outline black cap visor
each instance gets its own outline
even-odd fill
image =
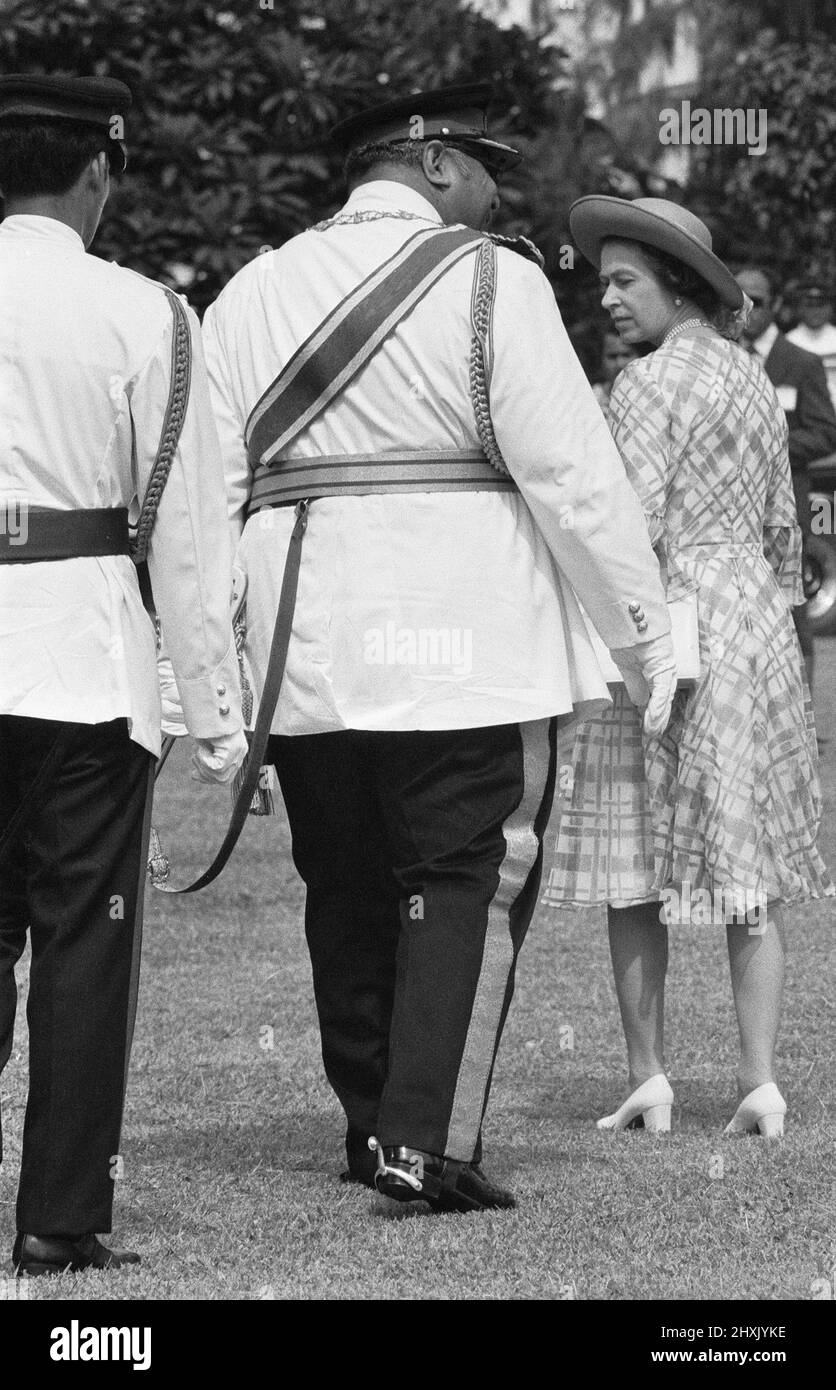
[[[439,139],[445,144],[457,149],[481,163],[491,175],[499,175],[519,165],[523,157],[521,152],[511,147],[485,137],[466,135],[435,135],[427,134],[425,140]]]

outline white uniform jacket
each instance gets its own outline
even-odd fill
[[[490,404],[496,439],[520,492],[415,493],[317,499],[311,504],[288,664],[273,730],[287,735],[344,729],[441,730],[532,720],[600,705],[609,697],[565,574],[609,646],[630,646],[670,630],[664,595],[642,512],[600,410],[568,340],[549,284],[537,266],[507,248],[498,249]],[[233,532],[240,535],[249,479],[243,432],[251,410],[287,360],[339,301],[419,229],[440,219],[425,198],[395,181],[372,181],[353,192],[342,213],[377,213],[376,219],[308,231],[250,263],[235,276],[204,317],[204,344],[226,473]],[[480,448],[468,383],[475,254],[466,256],[430,290],[337,399],[288,448],[283,457]],[[236,549],[237,585],[246,592],[247,656],[257,696],[262,686],[294,510],[283,508],[251,517]],[[640,602],[648,627],[640,634],[629,603]]]
[[[14,518],[20,504],[66,509],[128,507],[135,522],[157,451],[169,390],[173,317],[162,288],[132,272],[88,254],[74,229],[50,217],[15,215],[0,224],[0,517]],[[0,565],[0,713],[88,724],[127,717],[132,739],[155,754],[160,752],[160,709],[153,624],[141,602],[135,566],[126,555]],[[206,738],[240,727],[238,671],[229,616],[231,560],[218,441],[209,404],[199,325],[188,309],[194,349],[190,399],[180,442],[159,509],[148,558],[156,605],[163,624],[190,732]]]

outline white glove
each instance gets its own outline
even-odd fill
[[[192,757],[192,779],[206,782],[226,784],[232,781],[247,755],[248,743],[243,730],[235,733],[220,735],[210,739],[196,739],[196,747]]]
[[[159,685],[162,709],[161,727],[164,734],[177,737],[187,734],[185,719],[171,662],[167,656],[159,655],[157,660]]]
[[[623,676],[628,696],[639,709],[645,709],[643,724],[644,732],[649,735],[659,735],[664,732],[669,720],[677,681],[676,662],[670,633],[632,647],[611,650],[611,656]]]

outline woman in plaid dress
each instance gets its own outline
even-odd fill
[[[729,270],[712,254],[709,230],[683,208],[664,200],[587,197],[572,207],[571,230],[582,251],[601,271],[603,303],[626,342],[651,342],[657,351],[626,366],[608,402],[610,424],[633,485],[643,502],[670,600],[694,594],[699,614],[700,676],[694,688],[678,690],[668,728],[661,737],[643,736],[639,711],[620,686],[608,711],[580,726],[558,761],[572,765],[573,787],[556,801],[554,855],[543,900],[551,905],[607,903],[611,958],[628,1051],[632,1095],[598,1127],[668,1129],[673,1095],[663,1069],[663,1008],[668,922],[725,923],[741,1046],[738,1084],[741,1103],[726,1132],[782,1133],[786,1107],[772,1076],[783,980],[782,906],[835,892],[816,846],[821,803],[812,711],[790,609],[801,602],[800,541],[788,462],[786,418],[760,363],[733,342],[742,325],[744,296]]]

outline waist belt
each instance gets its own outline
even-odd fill
[[[254,471],[247,513],[248,517],[262,508],[280,506],[323,497],[438,491],[516,491],[516,485],[508,475],[499,473],[482,452],[417,450],[388,453],[322,456],[281,460],[269,465],[260,465]]]
[[[8,526],[0,526],[0,563],[28,563],[130,553],[128,522],[128,509],[121,508],[65,510],[29,507],[16,503],[20,524],[11,535]],[[0,503],[0,522],[3,516],[3,507]]]

